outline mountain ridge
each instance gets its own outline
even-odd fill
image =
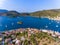
[[[9,16],[13,17],[20,16],[28,16],[41,17],[55,17],[60,16],[60,9],[55,9],[45,10],[39,11],[28,13],[23,13],[25,12],[21,13],[13,10],[10,11],[6,10],[1,10],[0,8],[0,15],[5,16]]]
[[[40,17],[55,17],[60,16],[60,9],[50,9],[52,10],[47,10],[37,11],[30,14],[31,16]]]

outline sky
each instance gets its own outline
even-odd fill
[[[60,7],[60,0],[0,0],[0,9],[15,10],[21,12],[33,12],[42,10],[55,9],[59,9]]]

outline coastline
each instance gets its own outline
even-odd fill
[[[48,16],[49,19],[54,20],[58,20],[59,22],[60,18],[59,16],[58,16],[53,18],[49,17]]]
[[[58,20],[59,22],[60,18],[59,16],[55,17],[51,17],[47,16],[49,17],[43,17],[43,16],[40,18],[48,18],[50,20]]]
[[[16,29],[7,31],[1,32],[3,34],[4,33],[9,34],[9,32],[12,33],[10,32],[15,32],[16,33],[20,31],[20,33],[21,33],[28,30],[29,31],[33,33],[34,32],[35,33],[39,33],[40,31],[43,32],[50,34],[53,34],[51,36],[55,35],[56,38],[58,36],[60,39],[60,32],[56,31],[48,30],[44,29],[40,29],[32,28],[18,28],[20,29]]]

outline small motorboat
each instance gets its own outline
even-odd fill
[[[18,22],[16,23],[18,24],[22,24],[24,22],[20,21]]]

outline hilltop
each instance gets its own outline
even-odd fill
[[[0,9],[0,13],[4,13],[9,11],[8,10],[2,9]]]
[[[60,16],[60,9],[52,9],[50,10],[45,10],[33,12],[30,14],[31,16],[40,17],[55,17]]]
[[[60,16],[60,9],[55,9],[45,10],[39,11],[28,13],[22,12],[24,13],[22,13],[15,11],[11,10],[13,11],[3,10],[0,9],[0,15],[5,16],[15,17],[18,16],[27,16],[40,17],[49,17],[53,18],[59,16]]]
[[[13,17],[22,16],[26,16],[30,14],[28,13],[20,13],[16,11],[12,10],[11,11],[0,9],[0,16],[6,16]]]

